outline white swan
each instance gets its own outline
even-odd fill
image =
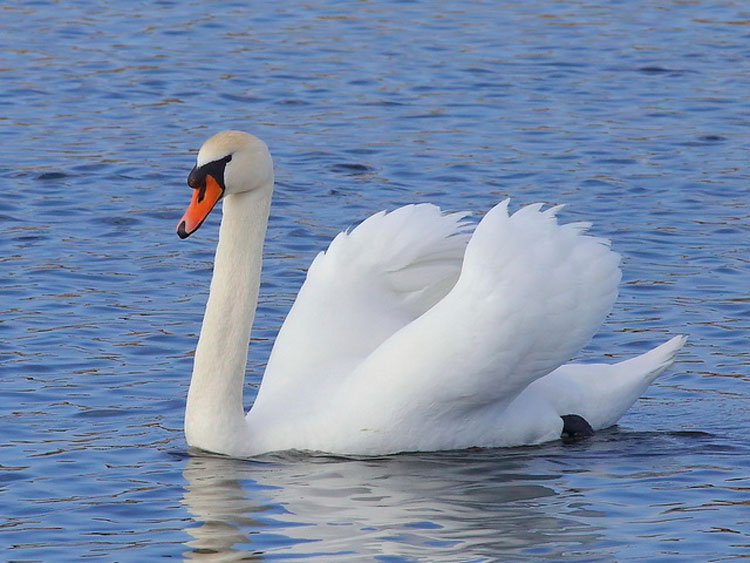
[[[217,201],[223,198],[223,213],[211,287],[194,362],[185,415],[185,435],[190,446],[239,458],[288,448],[346,454],[368,454],[533,444],[559,438],[563,432],[584,432],[613,425],[659,373],[669,366],[686,339],[681,335],[643,355],[618,364],[562,365],[588,342],[614,304],[620,279],[619,256],[609,249],[608,242],[585,234],[587,223],[557,224],[555,207],[542,212],[541,205],[529,205],[509,216],[507,200],[490,209],[472,233],[463,213],[445,214],[431,204],[412,205],[374,215],[352,230],[338,235],[313,261],[298,296],[279,333],[253,408],[245,416],[242,395],[249,337],[257,302],[263,246],[273,186],[273,163],[265,143],[240,131],[223,131],[205,141],[187,183],[194,189],[192,200],[176,230],[183,239],[196,230]]]

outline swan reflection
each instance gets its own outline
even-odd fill
[[[186,529],[192,537],[184,557],[206,560],[243,560],[264,559],[268,556],[317,557],[327,561],[382,556],[412,557],[440,561],[495,558],[500,554],[554,557],[570,556],[602,541],[597,529],[570,516],[577,508],[556,491],[565,484],[560,472],[565,459],[545,458],[518,450],[500,455],[497,451],[453,452],[360,459],[302,456],[267,457],[251,461],[206,456],[188,458],[184,471],[187,486],[182,499],[196,522]]]

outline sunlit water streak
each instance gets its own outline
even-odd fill
[[[0,205],[0,489],[4,509],[0,533],[4,559],[50,561],[89,558],[142,561],[154,558],[427,561],[725,561],[750,554],[748,442],[750,184],[747,175],[750,74],[747,12],[741,2],[644,4],[472,3],[450,10],[439,4],[400,2],[362,3],[110,3],[80,1],[65,4],[7,3],[0,7],[0,174],[5,192]],[[338,231],[380,209],[421,200],[480,213],[508,195],[516,206],[534,201],[568,204],[563,219],[593,221],[595,234],[611,237],[624,262],[622,293],[610,318],[580,359],[623,359],[680,332],[691,338],[679,361],[613,429],[584,442],[529,448],[346,459],[289,454],[248,461],[189,455],[182,436],[182,408],[209,278],[218,214],[187,242],[172,233],[189,195],[184,183],[197,147],[211,132],[228,127],[246,128],[267,140],[277,161],[277,182],[246,393],[249,406],[274,337],[314,254]]]

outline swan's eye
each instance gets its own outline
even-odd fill
[[[188,185],[194,189],[198,189],[205,187],[206,177],[209,175],[213,177],[224,190],[224,171],[226,164],[232,160],[232,155],[228,155],[222,158],[205,164],[199,167],[196,164],[188,177]]]

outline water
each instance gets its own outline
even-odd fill
[[[0,548],[6,561],[104,560],[143,561],[157,558],[352,561],[726,561],[750,557],[750,400],[750,356],[748,124],[750,113],[750,27],[745,3],[470,3],[454,7],[429,2],[322,3],[32,2],[0,6],[0,173],[4,195],[0,200]],[[516,206],[535,201],[568,204],[564,220],[590,220],[624,257],[622,293],[609,320],[580,358],[626,358],[681,332],[691,337],[678,362],[615,427],[579,444],[355,459],[286,455],[243,461],[188,454],[181,429],[192,354],[204,306],[219,213],[188,241],[178,241],[173,229],[190,196],[184,182],[199,144],[211,133],[230,126],[250,130],[267,140],[275,156],[278,181],[270,225],[260,308],[253,336],[246,399],[250,405],[271,343],[313,256],[337,231],[375,211],[421,200],[481,212],[508,195]]]

